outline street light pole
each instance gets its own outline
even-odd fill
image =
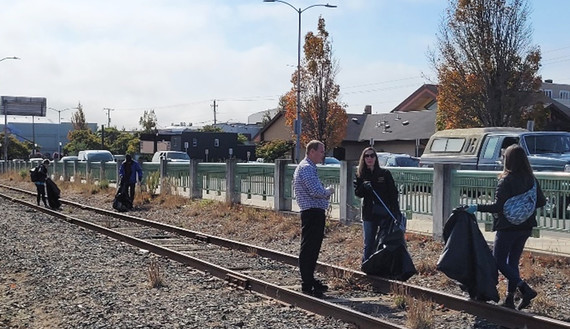
[[[302,13],[310,8],[319,6],[323,7],[332,8],[336,8],[336,5],[324,4],[317,4],[311,5],[303,9],[295,7],[289,3],[285,1],[279,0],[264,0],[264,2],[279,2],[287,5],[293,9],[298,13],[298,34],[297,57],[297,82],[296,105],[296,119],[294,125],[294,131],[296,135],[295,156],[295,163],[300,163],[300,136],[302,131],[301,116],[301,48],[301,19]]]
[[[58,110],[54,108],[50,107],[48,109],[58,112],[58,118],[57,137],[57,141],[61,149],[61,147],[62,143],[60,139],[60,135],[61,117],[61,112],[63,112],[69,110],[76,109],[74,108],[66,108],[62,110]],[[59,150],[59,155],[61,158],[61,150]]]
[[[7,125],[7,112],[5,108],[4,110],[4,161],[7,162],[8,160],[7,152],[8,150],[8,144]],[[13,57],[5,57],[1,59],[0,60],[1,61],[12,59],[16,60],[17,59],[21,59],[15,56],[11,56]],[[2,106],[4,105],[2,104],[1,104]]]

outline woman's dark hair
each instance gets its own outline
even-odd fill
[[[376,152],[374,148],[372,147],[366,147],[362,152],[359,161],[356,174],[357,177],[364,177],[365,170],[367,170],[367,168],[364,155],[369,151],[372,151],[374,154],[375,161],[374,165],[373,172],[378,172],[380,169]]]
[[[510,173],[517,173],[528,175],[533,175],[533,171],[525,151],[519,144],[513,144],[506,148],[504,155],[504,169],[500,176],[501,179]]]

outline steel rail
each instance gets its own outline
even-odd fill
[[[333,317],[346,322],[353,323],[360,327],[367,328],[406,329],[405,327],[353,310],[349,308],[306,295],[295,291],[280,287],[276,285],[211,263],[128,235],[52,210],[0,193],[0,196],[11,201],[40,211],[79,226],[99,233],[148,251],[171,259],[224,280],[240,288],[249,290],[281,301],[320,315]]]
[[[361,272],[325,263],[318,262],[317,267],[318,271],[332,276],[345,278],[349,277],[369,284],[382,293],[390,293],[394,285],[398,285],[411,296],[441,304],[450,309],[466,312],[473,315],[482,317],[493,323],[509,328],[559,328],[570,329],[570,323],[534,314],[510,309],[493,304],[477,301],[464,297],[451,294],[398,281],[370,275]],[[210,243],[215,245],[246,252],[279,261],[292,266],[297,266],[299,260],[296,256],[253,245],[185,229],[125,214],[85,205],[70,201],[61,201],[67,204],[104,215],[110,216],[141,225],[147,226]],[[6,186],[7,188],[26,193],[35,194],[25,190]],[[39,208],[43,211],[58,214],[45,208]],[[238,278],[244,276],[241,274],[235,274]],[[284,301],[291,304],[295,303]]]

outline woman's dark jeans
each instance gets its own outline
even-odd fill
[[[515,292],[518,285],[521,281],[519,269],[519,263],[526,241],[531,235],[532,230],[518,230],[516,231],[497,231],[495,236],[493,254],[499,270],[508,279],[508,292]]]

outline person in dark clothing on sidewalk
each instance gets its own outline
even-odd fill
[[[328,290],[328,286],[315,279],[314,274],[324,235],[325,221],[326,217],[325,213],[329,206],[329,198],[335,192],[333,187],[324,188],[318,176],[316,164],[323,162],[325,155],[324,143],[316,140],[311,140],[306,147],[306,157],[298,164],[293,177],[294,189],[295,197],[301,211],[301,222],[302,226],[301,239],[301,244],[299,258],[299,268],[301,273],[302,285],[302,292],[317,297],[322,297],[323,293]]]
[[[520,276],[519,263],[526,241],[531,236],[532,228],[537,226],[536,211],[524,221],[517,225],[510,222],[503,212],[506,201],[512,197],[524,193],[532,188],[536,183],[536,202],[535,209],[546,205],[546,199],[534,175],[525,151],[519,144],[513,144],[506,149],[504,155],[504,170],[499,176],[499,180],[496,190],[494,203],[481,205],[473,204],[466,209],[470,214],[476,211],[493,213],[493,228],[496,232],[493,249],[493,255],[500,271],[508,280],[507,294],[505,300],[500,304],[506,307],[515,308],[514,301],[515,293],[518,288],[523,298],[516,308],[520,310],[529,306],[532,299],[537,296],[537,292],[530,287]]]
[[[131,202],[131,208],[134,201],[135,193],[135,186],[137,182],[137,177],[139,183],[142,181],[143,175],[142,169],[139,163],[135,161],[133,161],[131,155],[127,154],[124,160],[119,169],[120,183],[120,187],[124,193],[128,193],[128,196]]]
[[[46,188],[45,183],[48,176],[48,173],[47,166],[49,166],[50,161],[46,158],[38,167],[38,177],[36,181],[34,182],[36,186],[37,190],[37,203],[38,207],[40,204],[40,200],[42,200],[45,206],[45,207],[49,207],[47,203],[46,196]]]

